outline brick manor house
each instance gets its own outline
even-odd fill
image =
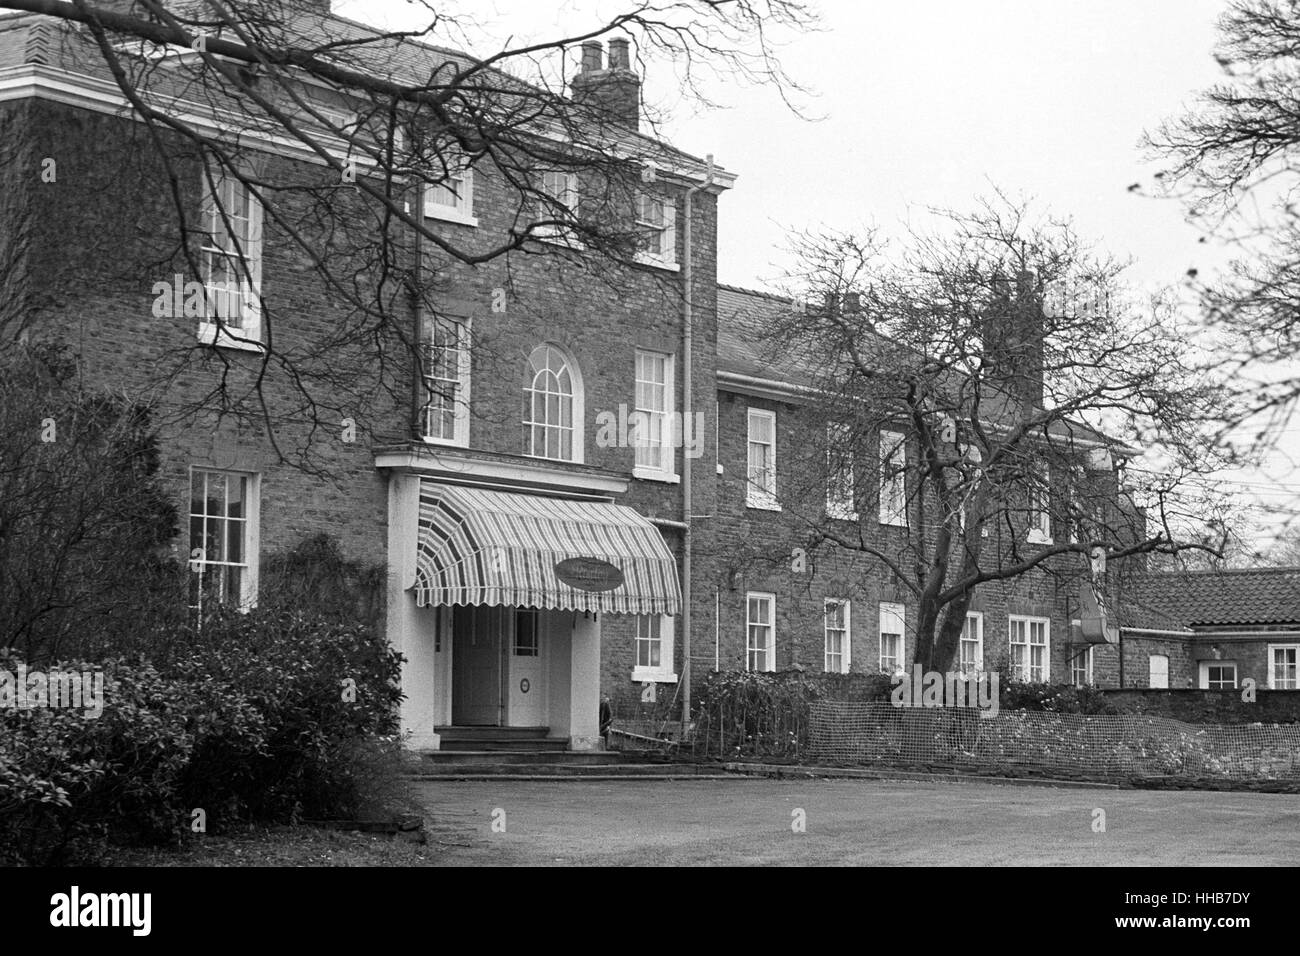
[[[383,628],[404,657],[402,726],[415,749],[436,749],[449,729],[466,726],[541,727],[576,750],[597,747],[599,698],[636,702],[650,689],[681,706],[683,676],[724,669],[872,672],[909,666],[916,611],[906,589],[860,555],[825,553],[806,575],[736,560],[746,548],[789,553],[789,518],[770,506],[790,464],[781,452],[803,416],[798,388],[765,370],[755,344],[756,323],[781,300],[717,283],[718,211],[738,178],[722,165],[650,138],[640,128],[640,90],[625,41],[586,45],[570,90],[616,111],[628,142],[656,157],[636,209],[646,240],[635,262],[593,270],[547,242],[476,265],[445,263],[437,320],[421,327],[430,356],[428,389],[416,382],[362,438],[320,446],[326,477],[280,463],[268,436],[213,418],[211,427],[163,423],[163,473],[185,516],[176,555],[201,547],[211,597],[246,607],[257,601],[259,559],[325,532],[349,558],[388,568]],[[70,344],[87,380],[167,404],[200,403],[218,378],[255,375],[263,351],[255,306],[232,337],[206,317],[158,318],[153,281],[182,272],[157,234],[175,216],[167,171],[82,28],[33,14],[0,17],[0,141],[23,142],[0,182],[0,209],[24,212],[23,285],[36,291],[28,332]],[[1171,687],[1199,667],[1192,625],[1167,623],[1092,646],[1078,637],[1078,584],[1033,572],[1014,583],[980,586],[962,639],[961,664],[982,667],[1006,659],[1027,679],[1115,685],[1155,682],[1160,655]],[[341,309],[302,255],[236,178],[209,183],[175,140],[176,193],[196,222],[208,212],[212,189],[220,190],[256,268],[255,298],[277,314],[276,349],[307,348]],[[518,199],[490,163],[459,170],[454,187],[424,194],[425,224],[469,246],[489,246],[509,228]],[[290,180],[321,162],[302,147],[257,131],[243,131],[267,178]],[[303,2],[291,28],[342,40],[375,37],[375,31]],[[392,51],[392,70],[426,74],[453,53],[403,39]],[[192,123],[213,133],[231,126],[198,96],[181,104]],[[656,439],[634,448],[616,434],[630,412],[641,413]],[[160,393],[155,369],[171,355],[200,355]],[[575,202],[585,183],[567,172],[545,179],[558,201]],[[859,516],[882,541],[898,531],[883,511]],[[198,279],[210,290],[221,287],[218,247]],[[300,425],[287,412],[275,439],[291,443]],[[57,159],[58,183],[41,182],[42,159]],[[490,338],[493,360],[477,351]]]

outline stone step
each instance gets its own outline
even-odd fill
[[[481,737],[469,739],[460,739],[443,737],[441,741],[441,752],[527,751],[540,752],[568,752],[569,740],[560,738],[495,738]]]
[[[717,773],[716,768],[702,768],[698,773],[695,765],[666,763],[646,764],[505,763],[492,765],[458,764],[454,763],[432,764],[426,763],[408,774],[408,778],[418,780],[447,779],[501,779],[571,777],[596,777],[604,779],[650,777],[678,777]]]
[[[521,763],[586,765],[597,764],[644,763],[653,762],[642,759],[630,759],[619,752],[597,751],[538,750],[530,748],[507,750],[470,749],[433,751],[420,754],[421,765],[492,765]]]
[[[435,727],[435,732],[445,739],[469,740],[474,739],[544,739],[550,734],[550,728],[545,726],[535,727],[466,726],[453,725],[449,726]]]

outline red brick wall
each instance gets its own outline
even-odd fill
[[[168,174],[138,126],[95,113],[43,101],[31,108],[30,134],[39,153],[56,159],[58,181],[38,188],[39,212],[32,248],[32,278],[39,292],[37,336],[59,336],[74,347],[87,382],[154,401],[162,436],[162,469],[183,509],[187,506],[190,465],[262,472],[261,549],[264,554],[290,547],[307,535],[326,532],[339,538],[348,557],[382,563],[386,552],[386,501],[383,482],[373,467],[365,425],[376,424],[387,439],[395,435],[396,419],[381,412],[361,421],[356,442],[343,441],[342,409],[321,411],[324,428],[313,435],[307,425],[295,423],[295,397],[273,373],[264,391],[280,447],[293,457],[310,441],[312,465],[329,474],[329,481],[280,463],[263,429],[186,412],[224,377],[234,393],[248,388],[260,369],[257,354],[225,349],[218,354],[197,349],[197,319],[155,317],[153,284],[181,273],[185,282],[195,277],[178,251],[178,214],[164,183]],[[268,217],[264,255],[264,292],[271,306],[278,348],[289,352],[309,346],[319,329],[339,315],[300,251],[291,249]],[[192,160],[175,159],[187,216],[196,223],[200,171]],[[272,159],[271,172],[291,173],[291,163]],[[184,527],[176,547],[185,548]]]
[[[173,420],[173,413],[207,395],[224,375],[238,389],[260,370],[255,353],[197,349],[195,319],[154,317],[152,283],[190,272],[182,257],[167,176],[142,128],[98,113],[42,102],[5,111],[27,110],[34,155],[56,157],[59,181],[40,192],[32,257],[34,283],[46,293],[39,305],[41,333],[71,342],[90,381],[159,402],[164,472],[183,507],[188,499],[188,468],[196,464],[262,473],[261,553],[289,548],[304,537],[323,532],[339,537],[346,556],[380,564],[386,559],[386,495],[383,477],[373,467],[372,446],[406,439],[410,412],[380,387],[357,412],[357,441],[344,443],[341,421],[351,409],[348,395],[338,396],[320,431],[293,422],[294,393],[273,375],[266,392],[278,442],[292,453],[309,446],[315,475],[279,462],[262,429],[208,418]],[[515,254],[475,267],[428,260],[442,271],[438,309],[472,319],[476,338],[471,447],[512,456],[523,454],[521,418],[525,363],[532,347],[549,340],[568,350],[581,371],[585,392],[584,433],[588,465],[630,474],[634,450],[596,446],[597,413],[634,405],[634,349],[642,347],[675,354],[676,408],[682,410],[682,273],[662,270],[585,265],[545,247],[542,254]],[[714,505],[716,197],[701,191],[694,200],[694,397],[705,422],[704,456],[694,463],[695,513],[708,514]],[[267,216],[262,288],[274,321],[277,349],[308,348],[345,315],[302,253]],[[489,244],[508,226],[509,199],[500,183],[482,173],[474,178],[478,229],[448,224],[438,226],[468,243]],[[604,679],[608,692],[640,694],[629,682],[634,661],[633,621],[612,615],[604,623]],[[683,518],[681,484],[634,480],[624,501],[645,514],[678,522]],[[178,159],[186,215],[196,217],[201,179],[197,165]],[[268,158],[268,175],[293,178],[318,173],[283,158]],[[284,199],[285,215],[310,226],[310,199]],[[713,592],[696,592],[696,621],[712,622]],[[401,396],[400,367],[389,367],[394,396]],[[493,312],[493,292],[505,290],[505,312]],[[678,214],[678,251],[684,249],[684,215]],[[675,671],[681,672],[682,639],[677,634]],[[680,557],[680,534],[664,534]],[[359,353],[337,361],[365,362]],[[177,554],[187,547],[182,527]]]
[[[879,604],[886,601],[905,604],[908,633],[905,637],[905,655],[910,664],[915,652],[916,603],[909,589],[875,558],[826,545],[807,555],[807,572],[793,571],[792,549],[803,546],[805,526],[795,514],[745,507],[748,407],[777,411],[778,494],[782,494],[799,466],[801,438],[817,425],[797,405],[723,391],[720,396],[720,456],[726,472],[718,481],[719,501],[713,517],[698,523],[700,586],[721,589],[717,634],[720,666],[725,669],[745,667],[746,591],[762,591],[776,594],[776,665],[779,670],[797,666],[818,672],[824,669],[823,605],[826,598],[847,598],[852,601],[851,672],[876,671],[879,657]],[[1011,582],[991,582],[979,587],[970,610],[984,613],[984,656],[989,667],[1009,657],[1008,614],[1048,617],[1051,621],[1050,676],[1053,681],[1069,681],[1068,642],[1071,615],[1077,616],[1075,578],[1035,571]],[[870,514],[864,524],[869,542],[897,552],[902,530],[877,523]],[[1116,651],[1104,646],[1094,650],[1094,680],[1109,679]],[[712,668],[714,635],[697,636],[697,667]],[[740,572],[739,586],[732,587],[733,569]],[[858,481],[875,479],[870,475],[861,475]]]

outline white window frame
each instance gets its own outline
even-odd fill
[[[1027,542],[1034,544],[1049,545],[1053,543],[1053,536],[1051,506],[1050,470],[1045,466],[1040,466],[1034,469],[1033,483],[1028,489],[1029,504],[1028,509],[1028,525]]]
[[[431,320],[427,334],[429,340],[423,347],[430,354],[435,348],[433,337],[439,325],[455,327],[456,379],[438,377],[430,374],[435,368],[431,354],[424,358],[423,395],[420,411],[420,435],[425,443],[458,447],[469,447],[469,435],[471,376],[471,327],[469,319],[438,316]],[[452,435],[430,435],[429,414],[434,396],[430,383],[435,381],[450,384],[453,393],[451,397]],[[448,350],[448,346],[441,346],[442,351]]]
[[[583,383],[579,368],[568,351],[551,342],[544,342],[535,347],[529,354],[524,388],[525,412],[523,423],[525,430],[525,455],[533,458],[582,464],[584,460],[584,442],[585,420]],[[569,393],[570,423],[566,426],[562,421],[553,424],[548,417],[536,421],[533,416],[538,396],[560,395],[562,399],[565,393],[540,391],[534,387],[545,369],[538,369],[534,364],[537,357],[544,350],[551,350],[563,360],[563,369],[568,371],[570,387]],[[549,454],[549,434],[552,430],[560,432],[561,450],[560,454]],[[536,427],[544,429],[543,447],[540,454],[534,443]],[[571,456],[566,458],[562,452],[562,440],[566,431],[569,435]],[[549,408],[549,404],[543,399],[543,405]]]
[[[851,427],[845,422],[829,422],[826,429],[827,452],[826,513],[828,517],[838,520],[856,521],[860,518],[856,508],[856,485],[854,465],[852,458]],[[835,450],[837,445],[846,449],[847,460],[842,462],[839,471],[835,467]]]
[[[647,247],[638,249],[636,261],[676,271],[680,269],[677,259],[676,238],[676,202],[675,197],[642,190],[636,196],[636,224],[638,232],[658,238],[659,249],[655,251]]]
[[[1238,666],[1236,660],[1205,660],[1198,662],[1198,685],[1200,689],[1213,689],[1209,685],[1209,667],[1232,667],[1233,682],[1230,688],[1219,687],[1214,689],[1237,689],[1240,679]]]
[[[745,671],[775,672],[776,668],[775,654],[776,646],[776,597],[773,592],[746,592],[746,634]],[[767,622],[755,621],[751,615],[755,600],[767,608]],[[765,645],[760,649],[754,641],[754,628],[767,627]],[[760,652],[764,654],[763,667],[751,667],[751,658]]]
[[[1300,643],[1283,643],[1273,644],[1269,643],[1267,647],[1268,681],[1268,688],[1276,690],[1300,690]],[[1290,686],[1281,686],[1276,676],[1276,669],[1275,653],[1288,650],[1294,653],[1296,659],[1293,666],[1297,675],[1288,680],[1283,678]]]
[[[675,683],[678,679],[674,669],[674,618],[668,615],[639,615],[634,618],[634,648],[636,655],[631,680],[636,683]],[[659,666],[641,665],[640,660],[641,644],[653,641],[659,642],[660,662]],[[651,629],[643,635],[642,626]]]
[[[778,511],[782,510],[777,500],[777,413],[773,410],[747,407],[747,437],[746,500],[747,507]],[[767,472],[771,476],[766,486],[754,482],[755,473],[752,450],[755,445],[766,446],[769,451]],[[761,420],[769,423],[771,442],[755,441],[755,420]]]
[[[1149,654],[1148,683],[1148,687],[1155,689],[1168,689],[1169,685],[1169,655],[1163,654]],[[1163,683],[1159,684],[1155,683],[1156,673],[1153,664],[1158,659],[1164,661]]]
[[[962,673],[980,673],[984,667],[984,616],[982,612],[968,611],[965,616],[962,632],[959,638],[958,657],[958,670]],[[974,643],[975,647],[973,667],[967,668],[964,661],[964,653],[965,645]],[[974,633],[974,640],[967,639],[968,633]]]
[[[824,602],[823,624],[824,628],[824,670],[829,673],[849,674],[851,665],[851,640],[852,632],[851,617],[852,603],[850,599],[826,598]],[[841,641],[840,657],[839,669],[832,669],[832,661],[831,638],[833,633],[838,633]],[[838,628],[831,627],[831,611],[842,608],[842,626]]]
[[[577,173],[560,170],[543,170],[538,190],[553,201],[569,210],[571,216],[576,217],[579,201],[579,181]],[[565,245],[573,244],[575,240],[569,229],[563,225],[539,225],[534,228],[532,234],[533,238]],[[538,218],[557,218],[557,211],[544,200],[539,199],[535,211]],[[562,177],[563,185],[559,185]],[[558,185],[558,189],[551,188]]]
[[[881,672],[889,674],[906,673],[906,605],[894,602],[881,602],[879,606],[878,652],[878,667]],[[885,649],[885,633],[897,635],[898,640],[897,655],[892,655],[896,661],[892,668],[887,667]]]
[[[1089,644],[1081,652],[1076,651],[1070,656],[1070,668],[1071,684],[1076,687],[1090,686],[1093,682],[1093,647]],[[1083,676],[1083,681],[1079,682],[1079,674],[1082,670]],[[1081,667],[1079,663],[1080,658],[1084,659]]]
[[[233,567],[241,569],[239,593],[230,604],[241,611],[247,611],[256,606],[258,593],[258,576],[260,560],[260,474],[196,465],[191,465],[189,472],[189,497],[187,507],[188,573],[206,575],[208,567]],[[245,481],[243,498],[245,514],[241,518],[233,519],[226,515],[215,516],[194,513],[195,480],[202,476],[223,476],[226,480],[237,479]],[[204,546],[194,541],[192,528],[196,518],[203,521],[206,533],[207,522],[214,519],[225,524],[237,520],[242,526],[241,548],[243,556],[243,562],[215,561],[205,553],[202,558],[196,557],[193,551]],[[227,492],[225,507],[229,507],[229,496]],[[200,614],[207,610],[199,606]]]
[[[424,183],[424,217],[452,223],[477,227],[479,223],[474,211],[474,170],[460,151],[451,149],[442,158],[443,168],[429,174],[431,178],[442,178],[442,183]],[[437,201],[439,197],[449,196],[453,199],[451,203]]]
[[[204,316],[200,319],[197,336],[201,342],[227,348],[261,351],[263,347],[262,308],[263,211],[261,202],[243,182],[224,169],[211,170],[212,184],[218,195],[210,188],[207,169],[200,173],[201,197],[200,227],[202,235],[199,252],[201,279],[204,291]],[[227,248],[214,237],[219,233],[228,235],[237,193],[243,193],[247,203],[247,235],[231,237]],[[235,282],[215,282],[209,264],[210,257],[234,261]],[[221,316],[220,311],[233,311],[229,303],[233,297],[238,306],[238,316]]]
[[[656,417],[661,419],[658,443],[648,441],[649,436],[642,436],[638,427],[634,447],[634,477],[662,481],[676,481],[675,463],[676,439],[674,428],[677,420],[675,401],[675,358],[673,354],[637,348],[634,357],[634,407],[638,422],[644,419],[649,423]],[[664,405],[660,410],[642,405],[643,385],[663,389]],[[642,359],[662,362],[664,381],[660,383],[642,377]],[[658,460],[643,462],[639,460],[643,450],[649,451],[648,457]]]
[[[879,523],[905,528],[908,524],[906,479],[907,459],[906,437],[903,433],[890,430],[881,430],[879,437],[879,459],[880,463],[879,482]]]
[[[1008,615],[1008,640],[1011,670],[1013,679],[1028,682],[1050,682],[1051,647],[1050,619],[1045,617],[1022,615]],[[1041,676],[1035,678],[1033,674],[1032,655],[1032,648],[1039,646],[1032,641],[1034,623],[1043,625],[1043,646]],[[1015,660],[1015,647],[1025,647],[1025,662],[1022,675],[1021,669]],[[1016,641],[1017,625],[1024,625],[1024,642]]]

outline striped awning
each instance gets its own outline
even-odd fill
[[[568,500],[447,485],[422,479],[415,592],[418,605],[491,605],[636,614],[678,614],[682,605],[676,563],[660,532],[645,518],[629,507],[608,503]],[[603,591],[580,590],[560,580],[555,564],[573,558],[597,559],[616,566],[623,573],[623,584]]]

